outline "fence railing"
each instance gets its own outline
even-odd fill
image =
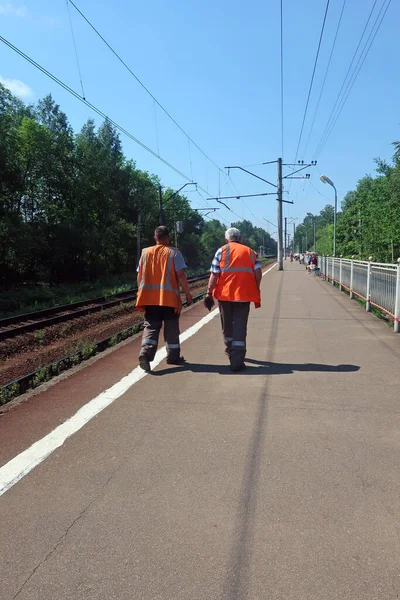
[[[370,311],[373,305],[393,318],[394,322],[394,329],[396,333],[400,332],[400,258],[398,264],[380,263],[352,259],[336,258],[321,255],[318,259],[318,266],[322,277],[333,284],[338,284],[339,289],[345,288],[350,294],[350,298],[356,296],[362,298],[366,301],[366,311]]]

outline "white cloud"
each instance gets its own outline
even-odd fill
[[[33,95],[33,91],[28,85],[21,81],[16,79],[11,79],[5,78],[0,75],[0,82],[14,94],[14,95],[23,100],[29,100]]]
[[[24,18],[28,16],[28,11],[27,7],[23,6],[16,6],[13,4],[9,2],[8,2],[4,4],[0,4],[0,14],[14,16]]]

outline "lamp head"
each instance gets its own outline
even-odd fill
[[[326,176],[321,174],[320,179],[323,183],[327,183],[333,187],[334,187],[334,185],[332,181]]]

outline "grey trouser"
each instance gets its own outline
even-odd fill
[[[225,345],[230,357],[230,362],[233,367],[238,367],[243,363],[246,353],[246,347],[247,325],[250,307],[250,302],[235,302],[219,301],[219,307],[224,340]]]
[[[172,307],[156,306],[147,306],[145,310],[145,315],[144,328],[142,340],[142,345],[140,355],[146,355],[150,361],[154,360],[158,345],[159,333],[164,322],[164,339],[166,343],[167,351],[167,359],[174,361],[178,359],[180,355],[179,328],[179,316]]]

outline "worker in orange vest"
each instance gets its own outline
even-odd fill
[[[159,334],[162,325],[164,322],[164,335],[167,351],[167,363],[177,365],[184,364],[184,358],[180,356],[179,329],[179,317],[182,306],[180,294],[180,285],[184,291],[189,305],[193,299],[189,288],[185,271],[186,265],[182,255],[178,249],[170,247],[170,235],[166,226],[158,226],[155,231],[155,237],[156,245],[142,250],[138,268],[138,291],[136,305],[137,310],[145,313],[145,319],[141,350],[139,356],[139,364],[144,371],[150,371],[150,362],[153,361],[157,350]]]
[[[240,243],[241,236],[239,230],[233,227],[227,230],[225,234],[227,244],[218,250],[212,262],[211,271],[205,304],[209,309],[213,304],[213,296],[218,300],[225,346],[230,360],[231,370],[236,372],[245,368],[247,325],[251,301],[255,303],[257,309],[261,304],[260,292],[260,284],[262,276],[261,266],[257,259],[257,253],[250,248]]]

